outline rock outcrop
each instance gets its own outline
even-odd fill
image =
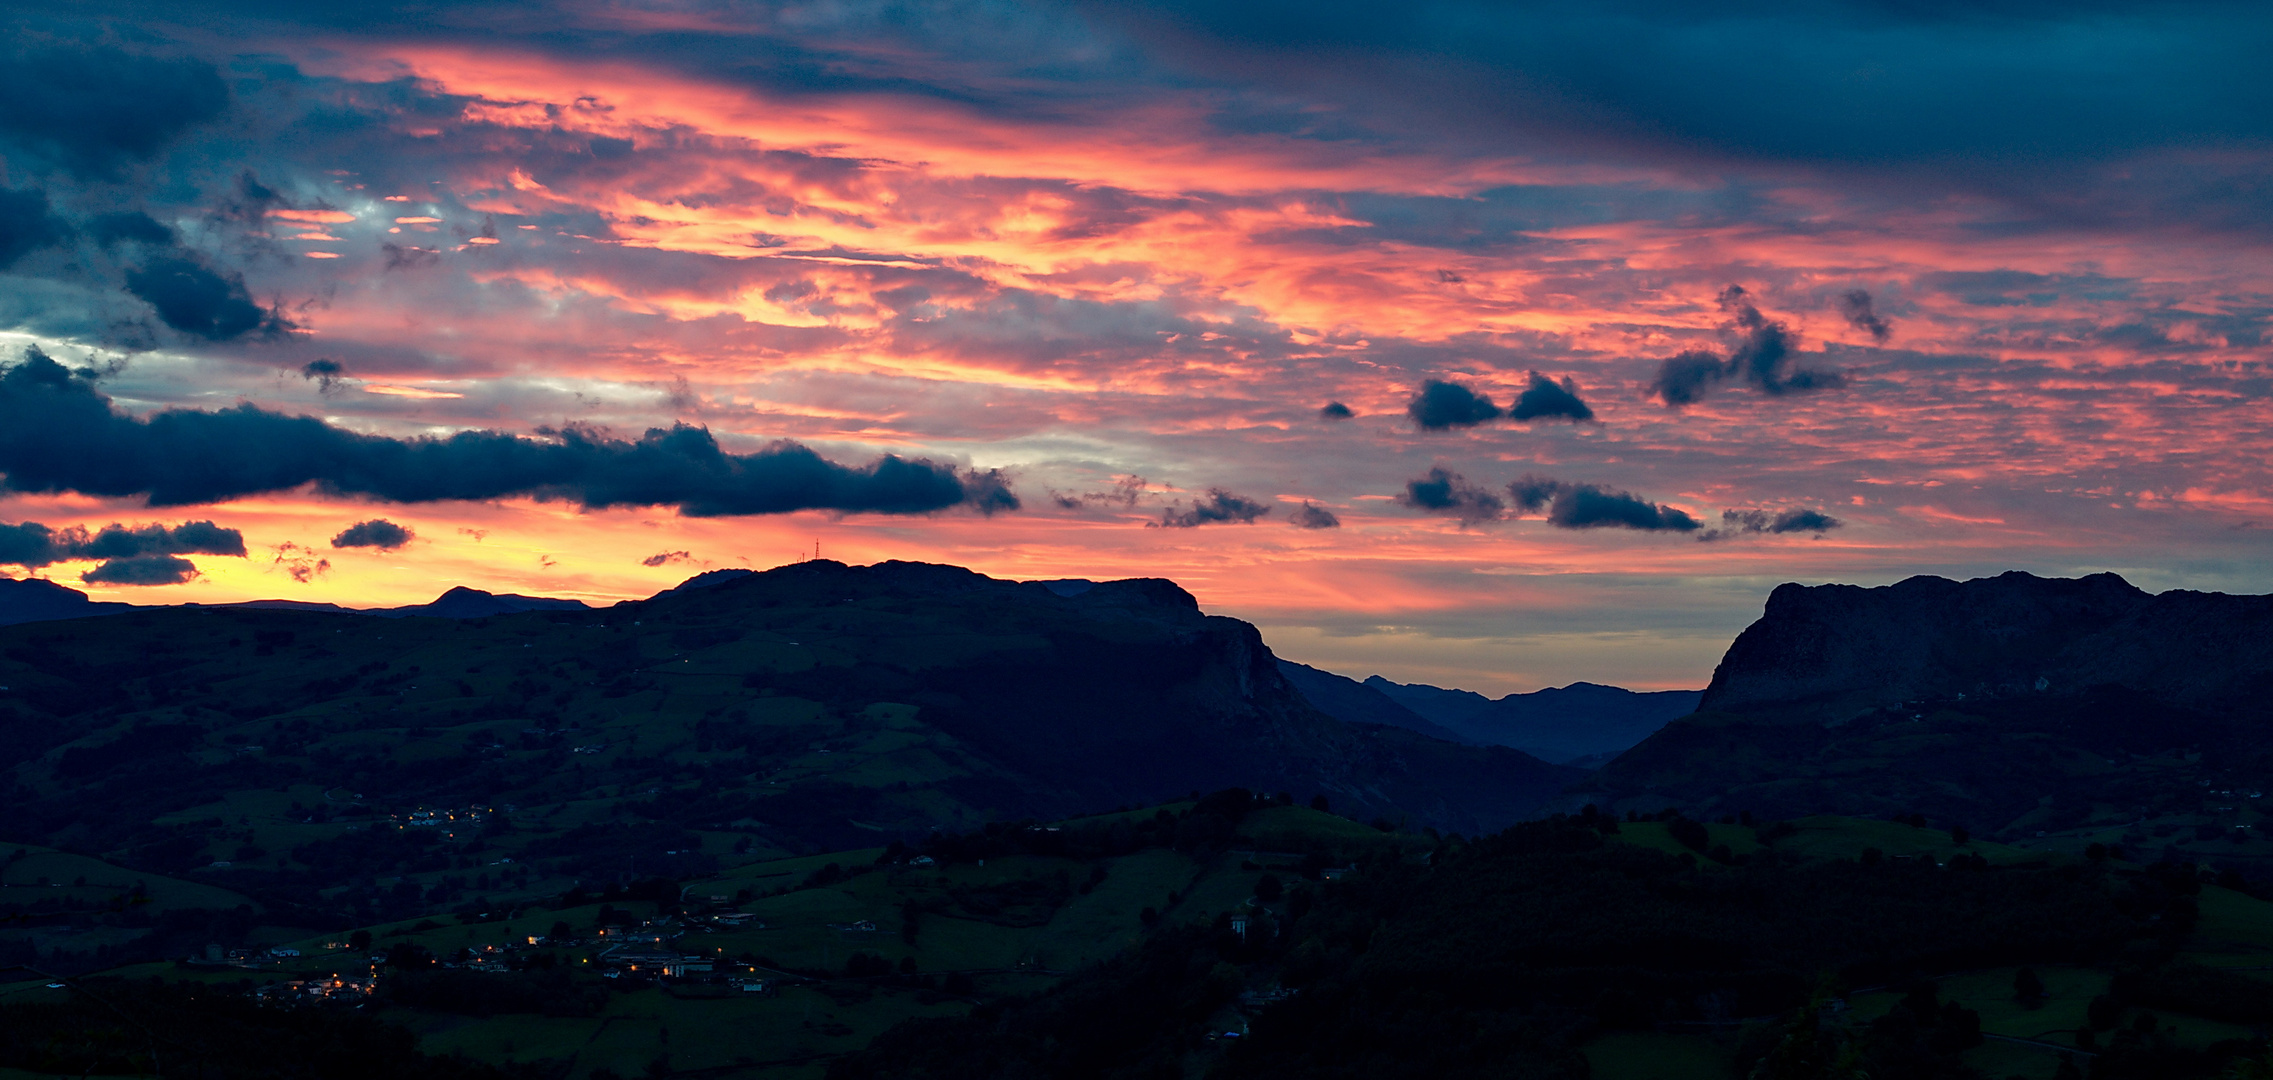
[[[2113,573],[2052,580],[2017,571],[1963,583],[1926,575],[1881,588],[1782,585],[1771,594],[1763,616],[1737,638],[1716,670],[1699,710],[1830,722],[1911,700],[2078,692],[2090,687],[2121,686],[2176,704],[2220,713],[2262,703],[2273,668],[2273,598],[2178,591],[2149,595]]]
[[[2121,823],[2149,843],[2211,845],[2219,865],[2273,865],[2234,817],[2234,789],[2258,790],[2273,753],[2273,599],[2186,591],[2148,594],[2112,574],[2054,580],[2016,572],[1964,582],[1922,576],[1881,588],[1782,585],[1727,652],[1695,715],[1674,721],[1573,789],[1566,804],[1649,811],[1673,805],[1704,813],[1911,815],[2007,837],[2083,836]]]

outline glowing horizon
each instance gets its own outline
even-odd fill
[[[205,520],[243,532],[247,556],[191,554],[199,576],[177,585],[82,584],[88,558],[11,569],[137,604],[291,598],[374,607],[423,602],[451,585],[606,602],[649,595],[703,569],[827,558],[948,562],[1000,577],[1173,577],[1213,612],[1254,620],[1280,655],[1336,670],[1503,693],[1579,681],[1695,688],[1779,581],[1884,583],[1914,574],[2121,572],[2143,587],[2273,591],[2269,218],[2247,192],[2273,156],[2273,120],[2229,101],[2246,60],[2148,51],[2139,40],[2261,41],[2267,23],[2157,7],[2086,22],[2040,12],[1978,23],[1846,8],[1753,21],[1672,15],[1638,1],[1603,16],[1511,11],[1457,36],[1418,14],[1227,16],[1172,7],[825,8],[583,3],[454,10],[419,25],[248,8],[159,21],[127,8],[38,15],[16,63],[82,88],[76,108],[126,119],[75,127],[24,105],[0,133],[0,365],[37,350],[86,376],[124,414],[253,406],[376,437],[705,428],[735,456],[790,439],[856,470],[886,453],[968,476],[1001,469],[1021,508],[683,516],[673,500],[587,509],[557,491],[404,503],[291,486],[179,507],[125,497],[0,491],[0,523],[89,528]],[[1406,409],[1430,381],[1451,381],[1510,410],[1537,373],[1572,386],[1588,412],[1425,428]],[[1435,468],[1516,509],[1523,476],[1633,498],[1595,516],[1545,501],[1527,516],[1415,504]],[[1774,35],[1788,59],[1736,90],[1718,34]],[[375,517],[415,534],[401,549],[333,548],[330,537]],[[2048,29],[2102,36],[2113,62],[2026,49]],[[1724,360],[1670,407],[1666,361],[1698,349]],[[2158,94],[2108,106],[2101,84],[2161,74]],[[1605,53],[1622,18],[1657,32],[1619,44],[1657,67]],[[122,48],[104,20],[137,26]]]

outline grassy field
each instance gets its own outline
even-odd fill
[[[1064,973],[1110,958],[1143,939],[1148,907],[1163,925],[1206,921],[1247,904],[1264,872],[1296,881],[1294,869],[1259,869],[1244,852],[1328,851],[1337,860],[1366,852],[1426,848],[1426,838],[1389,834],[1304,807],[1274,807],[1249,815],[1229,850],[1201,858],[1160,846],[1093,860],[1019,854],[929,867],[879,862],[881,847],[752,861],[687,884],[686,895],[699,903],[719,896],[755,921],[734,929],[681,920],[666,952],[748,959],[791,973],[773,995],[683,999],[653,987],[611,991],[593,1016],[553,1016],[519,1013],[480,1017],[387,1005],[379,1014],[417,1031],[425,1049],[499,1062],[554,1061],[574,1080],[603,1068],[634,1077],[665,1057],[672,1069],[725,1078],[818,1077],[829,1057],[866,1045],[877,1033],[910,1017],[956,1015],[984,997],[1038,991]],[[657,913],[652,901],[596,901],[572,907],[527,906],[510,920],[404,919],[368,926],[376,951],[411,943],[441,956],[545,936],[561,922],[586,943],[552,951],[578,985],[604,986],[597,924],[605,905],[644,919]],[[293,941],[303,956],[252,968],[137,964],[108,974],[242,985],[369,971],[369,955],[335,947],[350,935],[339,931]],[[840,973],[856,952],[915,964],[916,978],[846,978]],[[1070,825],[1144,819],[1188,804],[1082,818]],[[60,994],[35,982],[6,987],[7,1001]],[[951,993],[941,988],[949,975],[968,980]],[[918,909],[912,936],[905,932],[909,905]]]
[[[1663,1033],[1621,1031],[1598,1037],[1583,1047],[1583,1053],[1592,1069],[1593,1080],[1736,1080],[1729,1066],[1730,1049],[1705,1036]]]
[[[1100,862],[1107,874],[1087,894],[1076,894],[1035,925],[1019,926],[926,911],[911,942],[902,935],[904,904],[938,902],[956,892],[1066,877],[1086,882],[1092,864],[1018,855],[938,868],[878,867],[839,882],[755,898],[738,908],[755,915],[764,928],[689,932],[670,947],[676,953],[757,957],[794,971],[839,970],[855,952],[876,955],[895,965],[912,957],[920,973],[979,972],[971,988],[980,995],[1038,989],[1052,981],[1044,972],[1068,970],[1106,958],[1140,940],[1144,907],[1164,908],[1171,893],[1182,895],[1168,917],[1204,921],[1252,896],[1257,871],[1244,871],[1230,855],[1203,864],[1175,851],[1154,849]],[[551,1018],[523,1014],[476,1018],[394,1009],[386,1014],[411,1024],[432,1052],[460,1051],[488,1061],[570,1060],[571,1078],[605,1067],[629,1077],[667,1056],[672,1068],[723,1077],[818,1076],[821,1058],[863,1046],[880,1031],[908,1017],[957,1014],[974,999],[884,980],[788,983],[777,996],[685,1001],[653,989],[613,994],[595,1017]],[[597,905],[528,914],[514,923],[450,925],[388,937],[408,927],[395,925],[373,928],[380,942],[410,941],[441,952],[542,932],[557,919],[583,931],[600,912]],[[691,888],[696,895],[798,884],[825,866],[871,866],[877,850],[756,863]]]
[[[247,897],[217,885],[130,870],[87,856],[26,845],[3,849],[6,860],[0,867],[0,909],[24,908],[43,899],[73,900],[104,905],[140,887],[150,913],[179,909],[229,909],[252,903]]]
[[[1941,866],[1957,854],[1978,855],[1997,865],[2036,863],[2070,858],[1971,838],[1963,846],[1955,843],[1948,832],[1889,821],[1830,816],[1810,816],[1786,823],[1793,831],[1775,838],[1771,844],[1778,852],[1810,859],[1856,859],[1872,848],[1888,859],[1925,858]],[[1676,855],[1694,853],[1674,839],[1667,823],[1646,820],[1622,822],[1615,840]],[[1736,824],[1706,823],[1707,849],[1725,845],[1733,856],[1747,856],[1763,848],[1760,828]]]
[[[1972,838],[1964,845],[1955,844],[1947,830],[1914,827],[1900,822],[1829,816],[1810,816],[1791,821],[1796,833],[1776,841],[1777,849],[1812,858],[1858,859],[1866,848],[1877,848],[1887,857],[1920,857],[1945,865],[1955,854],[1979,855],[1994,865],[2046,861],[2048,854]]]
[[[380,1014],[416,1030],[426,1049],[499,1062],[553,1062],[571,1080],[605,1069],[636,1077],[664,1058],[671,1069],[730,1079],[818,1077],[831,1057],[861,1047],[883,1030],[910,1017],[956,1015],[988,996],[1041,990],[1065,973],[1116,955],[1144,938],[1150,908],[1159,925],[1204,923],[1248,905],[1264,872],[1295,882],[1294,856],[1306,852],[1336,864],[1382,854],[1416,858],[1433,843],[1300,807],[1278,805],[1248,814],[1228,847],[1203,858],[1163,846],[1093,860],[1021,853],[924,867],[887,859],[880,846],[787,858],[749,852],[715,874],[688,882],[684,893],[698,904],[717,898],[755,920],[737,928],[682,922],[668,952],[756,960],[789,973],[772,996],[682,999],[650,986],[611,990],[593,1015],[461,1015],[389,1005]],[[2037,967],[2047,995],[2034,1003],[2015,1000],[2013,967],[1958,973],[1937,981],[1942,996],[1979,1013],[1988,1042],[1966,1053],[1966,1063],[1990,1077],[2049,1080],[2111,975],[2104,968]],[[510,920],[402,919],[365,927],[379,949],[415,943],[440,956],[547,935],[557,923],[587,942],[554,951],[579,986],[612,986],[599,978],[601,901],[570,907],[524,906]],[[2047,855],[1977,840],[1957,846],[1946,832],[1866,819],[1819,817],[1795,821],[1772,840],[1776,851],[1809,859],[1855,859],[1865,851],[1944,862],[1956,854],[1978,854],[1995,864],[2042,862]],[[1627,1031],[1597,1036],[1583,1051],[1599,1080],[1722,1080],[1736,1033],[1715,1036]],[[2182,959],[2239,969],[2273,965],[2273,904],[2208,885],[2200,895],[2201,922]],[[304,956],[257,970],[140,965],[114,973],[236,984],[366,970],[367,955],[327,946],[348,936],[334,932],[295,941]],[[28,848],[0,877],[8,892],[115,887],[123,871],[84,857]],[[2157,1009],[2158,1023],[2180,1044],[2199,1047],[2252,1034],[2244,1027]],[[201,882],[151,878],[145,885],[168,903],[210,908],[242,898]],[[1614,840],[1673,854],[1687,853],[1661,822],[1624,822]],[[1746,856],[1764,848],[1752,827],[1711,823],[1707,842]],[[1848,1023],[1866,1023],[1895,1004],[1898,989],[1854,993]],[[896,972],[911,961],[915,977],[844,977],[844,966],[858,952],[880,957]],[[1136,823],[1189,807],[1176,803],[1064,823]],[[0,988],[0,1001],[61,994],[33,981]],[[618,899],[607,904],[640,919],[656,914],[654,902]]]
[[[1988,1077],[2050,1080],[2059,1066],[2062,1048],[2074,1049],[2091,999],[2109,991],[2110,970],[2069,966],[2041,966],[2034,969],[2047,992],[2041,1000],[2023,1003],[2014,995],[2016,968],[2006,967],[1950,975],[1936,981],[1942,996],[1980,1014],[1984,1035],[1997,1036],[1965,1054],[1965,1063]],[[1910,857],[1946,864],[1955,854],[1979,855],[1995,865],[2079,862],[2074,854],[1973,840],[1956,845],[1947,832],[1889,821],[1823,816],[1790,821],[1794,830],[1773,840],[1776,851],[1809,859],[1855,859],[1874,847],[1887,859]],[[2205,884],[2198,898],[2202,918],[2178,960],[2273,977],[2273,904],[2233,890]],[[1584,1049],[1598,1080],[1710,1079],[1725,1076],[1727,1047],[1706,1036],[1617,1031],[1597,1038]],[[2132,1008],[2120,1020],[2128,1026],[2143,1012],[2154,1011],[2159,1027],[2181,1045],[2199,1048],[2224,1040],[2254,1038],[2250,1027],[2172,1012]],[[1690,851],[1675,841],[1664,823],[1623,821],[1616,840],[1678,855]],[[1849,1023],[1865,1023],[1883,1014],[1902,998],[1900,989],[1886,988],[1852,995]],[[1711,823],[1708,846],[1723,843],[1740,856],[1760,849],[1754,828]]]
[[[2187,959],[2206,966],[2251,969],[2273,969],[2273,904],[2236,891],[2211,885],[2203,888],[2198,898],[2201,919],[2186,955]]]

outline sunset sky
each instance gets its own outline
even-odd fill
[[[362,606],[423,602],[453,584],[605,602],[648,595],[703,569],[828,559],[944,561],[1009,578],[1169,576],[1217,613],[1255,621],[1280,655],[1343,672],[1506,693],[1579,681],[1695,688],[1776,584],[2115,570],[2146,589],[2273,590],[2268,329],[2273,283],[2273,17],[2262,3],[1405,4],[595,3],[11,5],[0,100],[0,569],[142,604],[285,597]]]

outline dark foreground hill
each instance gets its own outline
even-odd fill
[[[2219,862],[2256,862],[2273,855],[2251,826],[2273,744],[2273,598],[2174,591],[2150,596],[2110,573],[2066,581],[2016,573],[1965,582],[1923,576],[1882,588],[1783,585],[1724,657],[1696,715],[1676,721],[1596,774],[1573,799],[1626,807],[1685,805],[1713,812],[1918,814],[2008,836],[2119,825],[2131,846],[2215,853]]]
[[[2255,903],[2198,883],[2190,869],[2139,870],[2101,865],[1996,865],[1961,851],[1941,866],[1919,857],[1810,858],[1770,845],[1705,861],[1628,842],[1628,834],[1665,828],[1590,815],[1530,822],[1473,842],[1446,841],[1422,859],[1374,859],[1341,881],[1263,889],[1235,915],[1155,933],[1116,960],[1079,972],[1038,996],[987,1003],[963,1017],[912,1019],[829,1067],[830,1080],[962,1080],[1201,1076],[1225,1080],[1652,1079],[1664,1077],[1949,1080],[2080,1076],[2079,1059],[2099,1078],[2207,1080],[2264,1051],[2239,1023],[2209,1024],[2193,1017],[2273,1018],[2273,987],[2243,975],[2209,969],[2184,950],[2217,948],[2205,913]],[[2075,989],[2052,1001],[2037,973]],[[1794,837],[1789,823],[1761,835]]]
[[[1020,585],[941,565],[806,563],[611,607],[448,619],[246,608],[159,608],[0,629],[0,766],[8,769],[6,840],[70,849],[145,872],[200,875],[310,924],[395,917],[585,882],[702,872],[729,850],[790,853],[847,848],[1011,818],[1053,818],[1232,786],[1328,798],[1338,811],[1474,833],[1525,818],[1580,774],[1503,748],[1458,746],[1400,730],[1343,724],[1311,708],[1286,683],[1252,625],[1202,614],[1191,596],[1165,580]]]

